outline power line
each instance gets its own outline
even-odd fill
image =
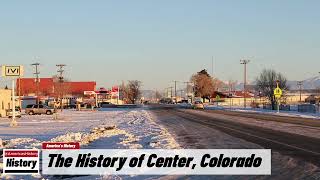
[[[59,96],[60,100],[60,104],[61,112],[63,107],[62,102],[63,94],[62,85],[64,81],[64,79],[63,75],[64,71],[63,68],[67,65],[63,64],[57,64],[56,67],[58,67],[57,73],[58,71],[59,86],[59,91],[60,91],[58,96]]]
[[[60,83],[63,82],[63,71],[64,73],[63,67],[67,66],[64,64],[58,64],[56,65],[58,68],[57,72],[59,73],[58,78]]]
[[[170,90],[170,97],[172,100],[173,88],[172,86],[165,89],[167,89],[167,97],[169,97],[169,88]]]
[[[36,90],[36,94],[35,92],[36,96],[36,103],[39,104],[39,81],[40,83],[39,79],[39,75],[40,73],[39,69],[40,63],[32,63],[34,64],[30,64],[35,67],[35,72],[33,73],[35,76]],[[19,84],[20,86],[22,85],[20,84]]]
[[[175,100],[177,100],[177,82],[180,82],[175,80],[172,82],[174,82],[174,86],[175,96]]]

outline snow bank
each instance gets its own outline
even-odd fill
[[[214,118],[227,120],[228,121],[233,121],[238,123],[242,123],[256,126],[275,130],[290,133],[302,135],[316,138],[320,138],[320,129],[319,127],[315,127],[299,125],[290,123],[279,122],[273,121],[268,121],[252,118],[235,116],[222,114],[210,113],[202,111],[182,110],[183,111],[187,111],[192,113]]]
[[[35,116],[24,116],[18,120],[19,126],[11,129],[9,120],[5,120],[0,123],[0,136],[4,148],[41,148],[41,142],[79,142],[82,148],[106,149],[119,148],[129,148],[133,149],[142,148],[178,148],[179,146],[171,135],[165,129],[155,122],[154,118],[149,111],[142,109],[114,109],[111,111],[90,111],[83,112],[67,110],[59,114],[57,120],[53,120],[52,116],[43,115]],[[3,178],[13,179],[17,178],[28,179],[37,179],[40,177],[22,176],[6,176],[0,175],[0,179]],[[113,180],[116,176],[110,176]],[[2,168],[2,164],[0,164],[0,171]],[[53,179],[51,176],[47,178]]]
[[[245,112],[249,112],[265,114],[270,114],[280,116],[297,117],[313,119],[319,119],[320,121],[320,113],[306,113],[298,112],[297,110],[297,106],[290,106],[293,107],[292,111],[280,111],[278,114],[277,110],[271,110],[259,108],[251,108],[249,107],[245,109],[242,107],[238,106],[236,107],[232,106],[231,108],[228,106],[220,106],[212,105],[208,105],[204,107],[207,109],[216,110],[225,110],[232,111]]]

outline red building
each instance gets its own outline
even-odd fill
[[[54,78],[39,78],[40,82],[39,83],[39,96],[56,96],[60,93],[63,92],[64,95],[80,96],[83,95],[84,90],[85,91],[94,91],[96,88],[96,82],[92,81],[84,82],[66,82],[60,83],[54,80]],[[34,78],[19,78],[21,79],[17,79],[17,94],[22,96],[35,95],[37,90],[37,86],[36,79]]]
[[[36,80],[35,78],[19,78],[21,79],[17,79],[17,81],[16,85],[17,91],[16,91],[18,95],[27,96],[31,94],[35,94],[37,89]],[[50,95],[54,93],[53,78],[39,78],[39,95]]]
[[[90,82],[65,82],[65,85],[68,87],[70,87],[70,91],[72,95],[83,95],[84,93],[84,91],[94,91],[96,88],[96,82],[92,81],[88,81]]]

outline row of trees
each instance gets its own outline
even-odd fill
[[[271,104],[274,110],[276,104],[276,100],[274,96],[274,90],[277,86],[277,81],[279,86],[284,92],[288,90],[287,81],[286,77],[282,74],[272,69],[264,69],[260,74],[255,80],[255,88],[256,92],[259,92],[260,96],[263,96],[267,98]],[[191,77],[191,82],[193,83],[194,87],[194,94],[196,97],[200,97],[204,99],[210,99],[213,93],[219,89],[222,85],[223,83],[219,80],[216,78],[211,77],[205,69],[198,72]]]

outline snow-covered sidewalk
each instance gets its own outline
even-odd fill
[[[123,138],[119,138],[119,143],[112,147],[107,143],[98,148],[172,148],[176,148],[177,145],[164,128],[155,123],[152,116],[147,110],[141,109],[109,109],[105,111],[74,111],[68,110],[64,111],[58,115],[58,119],[54,120],[52,116],[42,115],[29,116],[27,115],[18,120],[18,127],[13,128],[9,126],[11,120],[4,118],[0,118],[0,138],[5,142],[5,148],[39,148],[41,143],[45,141],[66,142],[76,141],[84,145],[90,144],[84,141],[86,136],[96,136],[94,138],[117,136],[125,136],[133,141],[128,141],[122,142]]]
[[[284,132],[301,135],[317,138],[320,138],[320,129],[319,127],[315,127],[303,125],[299,125],[291,123],[280,122],[272,121],[267,121],[248,117],[244,117],[232,115],[223,114],[215,113],[210,113],[203,111],[196,111],[189,109],[182,109],[181,111],[197,114],[205,116],[212,118],[222,119],[226,121],[230,121],[238,123],[241,123],[253,126],[262,127],[267,129],[271,129]]]
[[[264,114],[268,114],[280,116],[295,117],[306,118],[315,119],[319,119],[320,121],[320,114],[319,112],[315,113],[304,113],[296,111],[280,111],[279,113],[275,110],[270,110],[259,108],[253,108],[249,107],[245,109],[246,108],[240,107],[236,107],[222,106],[212,105],[208,105],[204,107],[207,109],[209,109],[216,110],[214,109],[223,110],[231,111],[246,112],[259,113]]]
[[[11,121],[6,118],[0,118],[0,138],[4,142],[0,148],[41,148],[41,142],[80,142],[82,148],[104,149],[129,148],[162,148],[166,149],[175,148],[179,148],[179,146],[168,132],[154,121],[153,115],[147,110],[141,108],[139,109],[109,109],[98,111],[80,111],[66,110],[59,114],[57,120],[54,120],[52,116],[42,115],[28,116],[27,114],[18,120],[18,126],[14,128],[9,126]],[[0,169],[2,169],[2,164],[0,164]],[[0,175],[0,179],[5,178]]]

